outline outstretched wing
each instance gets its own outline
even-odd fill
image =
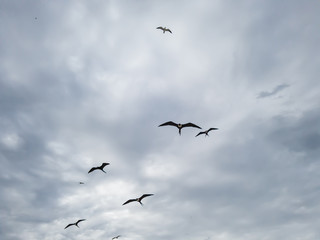
[[[200,132],[194,137],[196,137],[202,134],[205,134],[205,132]]]
[[[164,123],[159,125],[158,127],[163,126],[169,126],[167,125],[172,126],[176,126],[176,127],[179,125],[171,121],[169,121]]]
[[[128,200],[124,203],[122,204],[125,205],[131,202],[136,201],[136,199],[130,199]]]
[[[169,29],[166,30],[172,34],[172,31]]]
[[[85,219],[81,219],[77,221],[76,224],[80,223],[81,222],[87,220]]]
[[[95,167],[94,167],[92,168],[87,172],[89,173],[99,168]]]
[[[164,28],[160,26],[156,28],[159,29],[164,30]]]
[[[218,130],[218,128],[212,128],[208,129],[208,132],[212,130]]]
[[[103,168],[108,165],[110,164],[108,163],[102,163],[101,168]]]
[[[155,194],[143,194],[140,198],[141,200],[146,197],[154,195]]]
[[[72,224],[68,224],[64,229],[65,229],[73,225],[75,225],[73,222]]]
[[[122,235],[118,235],[114,237],[113,236],[112,240],[117,239]]]
[[[202,128],[194,124],[189,122],[190,123],[182,124],[182,127],[193,127],[197,128],[202,129]]]

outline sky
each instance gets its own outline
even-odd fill
[[[182,1],[124,0],[54,0],[1,0],[0,6],[0,235],[3,240],[34,240],[91,239],[102,240],[121,235],[120,240],[257,240],[318,240],[320,236],[320,84],[319,80],[320,68],[320,2],[316,0],[245,0],[241,1],[221,0]],[[180,137],[176,127],[159,125],[168,121],[183,123],[191,122],[203,128],[183,128]],[[155,194],[142,200],[144,205],[134,202],[123,206],[123,202],[146,193]],[[89,169],[100,165],[104,162],[111,163],[104,168],[107,173],[97,170],[88,174]],[[197,137],[198,132],[212,127],[219,129]],[[87,219],[75,227],[63,228],[79,219]],[[156,29],[159,25],[171,29],[172,34]]]

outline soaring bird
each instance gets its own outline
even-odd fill
[[[211,128],[205,131],[201,132],[200,132],[194,137],[196,137],[202,134],[205,134],[205,136],[210,136],[208,135],[209,131],[214,130],[218,130],[218,128]]]
[[[160,27],[162,26],[158,27],[157,28],[157,29],[161,29],[163,32],[164,33],[167,31],[171,33],[172,35],[172,31],[169,29],[165,27]]]
[[[112,240],[117,239],[122,235],[118,235],[114,237],[113,236]]]
[[[165,126],[174,126],[178,128],[179,130],[179,135],[181,135],[181,129],[185,127],[193,127],[197,128],[202,129],[202,128],[194,124],[189,122],[190,123],[182,124],[178,123],[180,124],[178,124],[171,121],[167,121],[169,122],[166,122],[158,126],[158,127]]]
[[[141,201],[142,201],[143,198],[154,195],[155,194],[143,194],[142,196],[138,198],[132,199],[127,200],[124,204],[123,202],[123,205],[127,204],[131,202],[137,201],[138,202],[142,205],[143,205]]]
[[[79,182],[79,184],[84,184],[84,182]]]
[[[87,172],[89,173],[93,171],[98,170],[98,169],[104,172],[105,174],[106,172],[102,169],[106,166],[110,164],[108,163],[102,163],[102,165],[98,167],[93,167]]]
[[[81,219],[79,220],[75,223],[68,224],[65,228],[65,229],[73,225],[77,226],[79,228],[78,224],[82,221],[85,221],[87,219]]]

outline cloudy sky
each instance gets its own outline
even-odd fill
[[[109,239],[120,234],[120,240],[257,240],[318,240],[320,236],[320,67],[320,2],[316,0],[249,0],[237,1],[225,0],[173,1],[125,0],[55,0],[19,1],[1,0],[0,6],[0,237],[5,240]],[[157,127],[167,121],[182,123],[192,122],[206,129],[215,127],[220,129],[195,138],[200,129],[184,128],[180,137],[177,128],[169,126]],[[155,194],[143,200],[144,206],[134,203],[122,206],[126,200],[138,197],[146,192]],[[105,162],[111,163],[105,169],[107,173],[97,171],[87,174],[90,168]],[[87,219],[77,227],[63,228],[79,219]],[[158,26],[169,27],[173,33],[162,33]]]

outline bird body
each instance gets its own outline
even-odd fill
[[[81,219],[77,221],[77,222],[69,224],[65,227],[65,229],[73,225],[77,226],[79,228],[78,224],[82,221],[85,221],[87,219]]]
[[[114,237],[113,236],[112,240],[117,239],[122,235],[118,235]]]
[[[163,32],[164,33],[167,31],[171,33],[172,35],[172,31],[169,29],[168,28],[159,26],[158,28],[157,26],[157,29],[161,29]]]
[[[125,205],[131,202],[132,202],[136,201],[140,203],[140,205],[143,205],[141,201],[142,201],[143,198],[154,195],[155,194],[144,194],[138,198],[132,199],[127,200],[125,203],[122,204]]]
[[[93,171],[98,170],[98,169],[104,172],[105,174],[106,172],[102,169],[106,166],[110,164],[108,163],[102,163],[102,165],[98,167],[93,167],[87,172],[89,173]]]
[[[205,136],[210,136],[208,135],[209,131],[214,130],[218,130],[218,128],[209,128],[208,130],[201,132],[198,133],[195,137],[196,137],[202,134],[205,134]]]
[[[179,135],[181,135],[181,129],[185,127],[192,127],[202,129],[202,128],[194,124],[189,122],[189,123],[182,124],[178,123],[178,124],[171,121],[167,121],[169,122],[166,122],[162,124],[161,124],[157,127],[166,126],[174,126],[178,128],[179,130]]]

